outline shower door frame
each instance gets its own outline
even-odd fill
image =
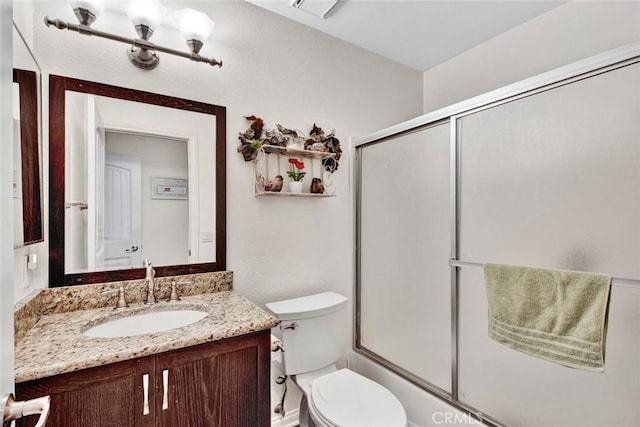
[[[459,119],[463,117],[507,103],[538,94],[640,62],[640,42],[635,42],[556,69],[429,113],[361,138],[354,138],[350,147],[353,161],[354,227],[354,258],[355,298],[353,351],[383,366],[424,390],[468,414],[478,420],[492,426],[502,426],[501,422],[458,400],[458,314],[459,292],[458,285],[460,268],[465,266],[465,262],[459,259],[460,177],[460,159]],[[361,251],[362,175],[362,149],[377,144],[411,133],[423,130],[447,122],[450,127],[450,258],[451,332],[451,389],[450,393],[397,365],[363,346],[361,342],[361,294],[362,290],[361,275]]]

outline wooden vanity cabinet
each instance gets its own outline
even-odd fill
[[[270,330],[263,333],[238,339],[223,340],[217,343],[186,348],[161,354],[156,356],[156,425],[164,427],[243,426],[253,427],[270,425],[270,394],[269,389],[270,367]],[[164,396],[164,388],[165,377],[168,384],[166,400]]]
[[[262,332],[181,349],[133,360],[125,361],[42,379],[16,384],[16,395],[20,400],[47,395],[51,395],[51,410],[47,427],[142,427],[153,426],[176,427],[228,427],[241,426],[254,427],[270,425],[270,396],[269,392],[270,364],[270,330]],[[143,375],[149,375],[148,408],[144,406]],[[18,427],[35,425],[37,417],[31,416],[16,423]]]
[[[135,426],[145,427],[154,425],[152,416],[143,417],[143,375],[154,371],[154,357],[130,360],[42,379],[16,384],[16,395],[19,401],[47,395],[51,395],[51,411],[46,427],[63,426],[95,426],[114,427]],[[39,416],[29,416],[16,421],[16,426],[34,426]]]

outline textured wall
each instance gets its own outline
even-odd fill
[[[574,1],[569,2],[513,29],[450,60],[425,72],[423,76],[423,112],[426,113],[550,70],[640,39],[640,1]]]

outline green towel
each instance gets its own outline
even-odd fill
[[[494,264],[484,264],[484,272],[489,310],[489,337],[503,344],[527,354],[566,366],[593,372],[604,372],[604,358],[607,310],[609,297],[611,277],[599,274],[561,270],[553,270]]]

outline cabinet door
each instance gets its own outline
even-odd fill
[[[154,381],[154,357],[141,358],[32,381],[16,384],[16,395],[18,400],[23,400],[44,395],[51,395],[51,409],[47,427],[145,427],[154,425],[153,385]],[[34,426],[38,416],[30,416],[16,422],[18,427]],[[145,394],[142,377],[148,374],[148,411],[144,407]]]
[[[176,427],[229,427],[242,426],[253,427],[270,425],[269,402],[269,354],[270,336],[268,330],[260,333],[187,348],[156,356],[156,412],[159,426]]]

